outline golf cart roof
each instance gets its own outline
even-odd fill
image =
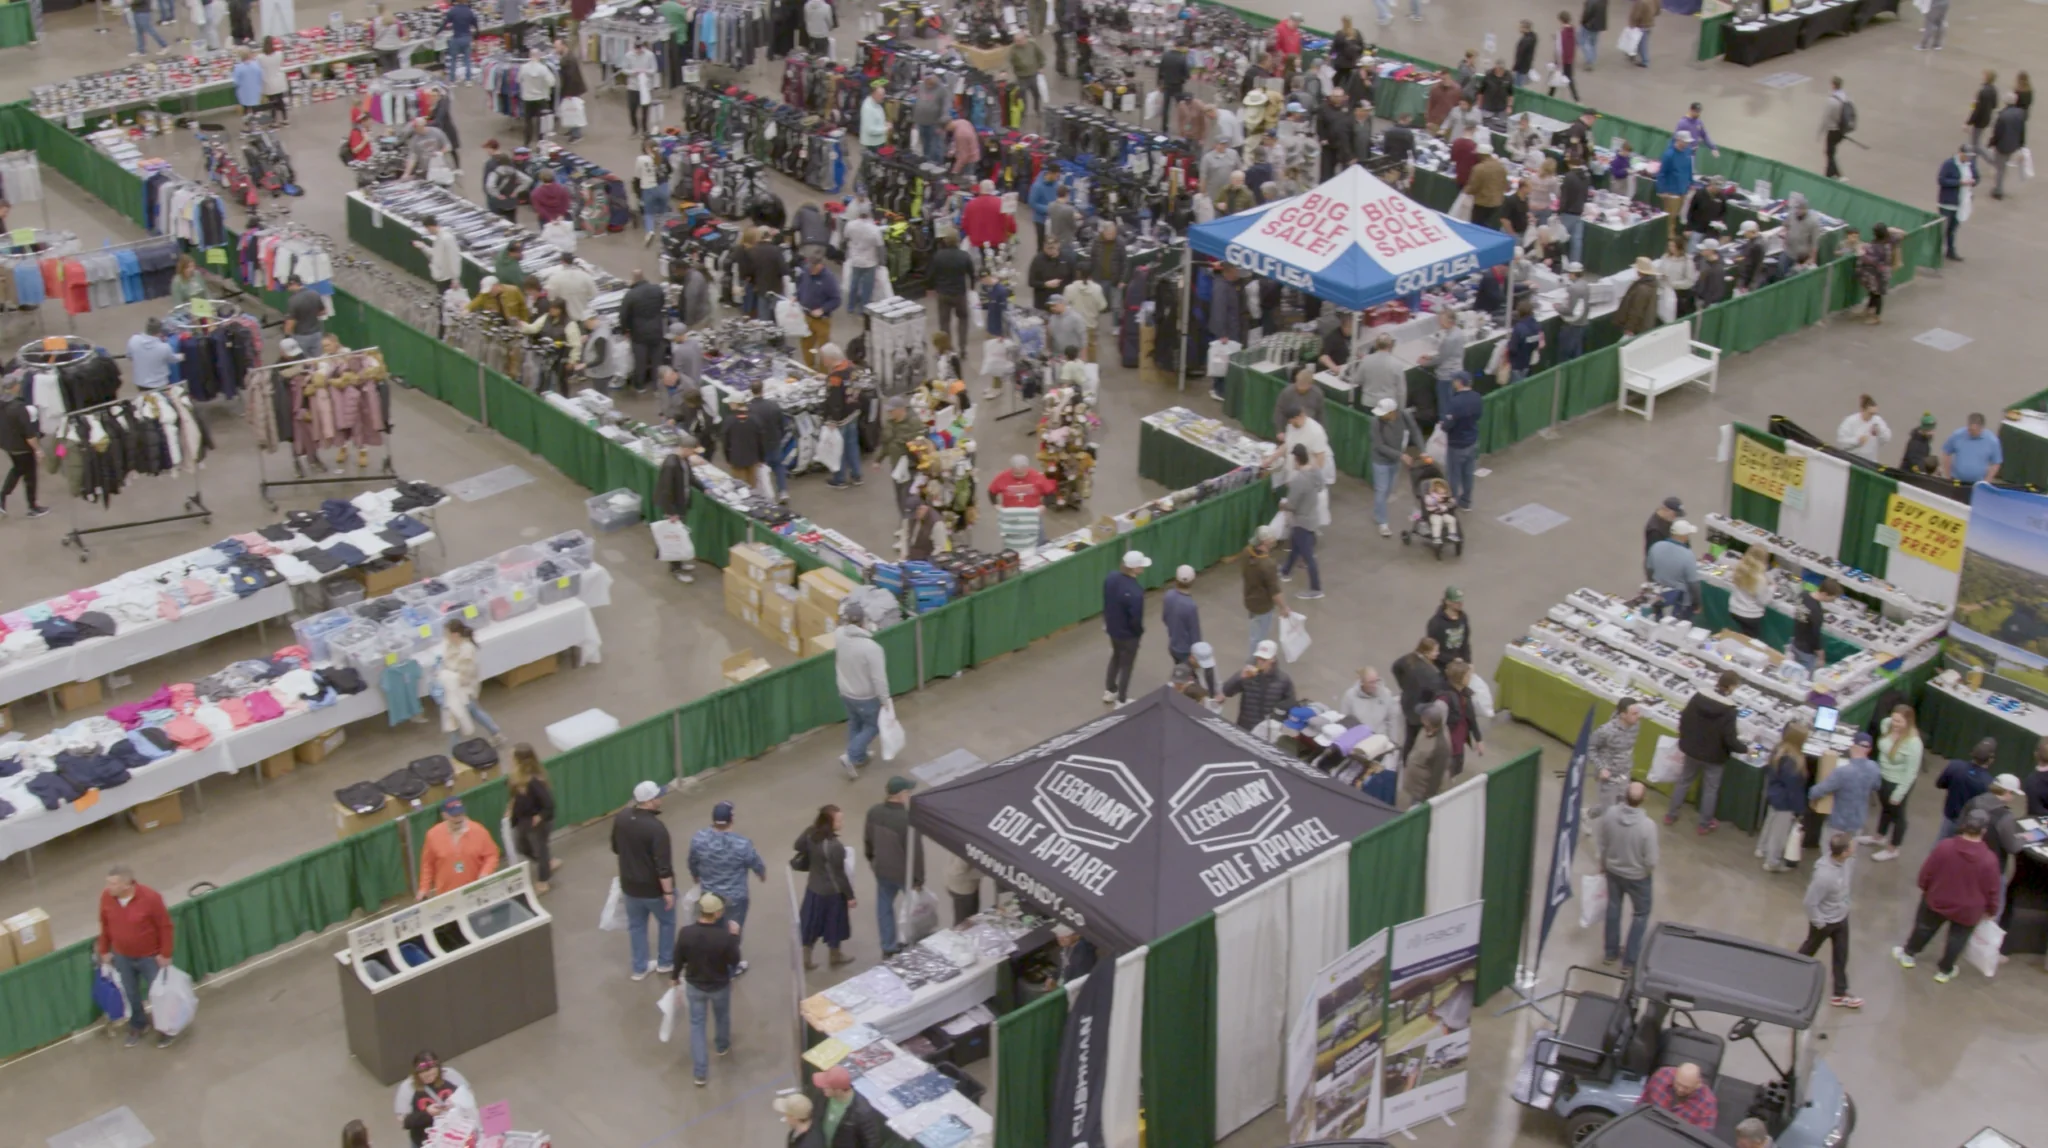
[[[1655,926],[1646,943],[1634,975],[1633,988],[1636,995],[1680,1008],[1732,1015],[1803,1030],[1811,1025],[1825,994],[1825,973],[1820,961],[1761,942],[1668,921]]]
[[[1579,1148],[1726,1148],[1712,1133],[1686,1123],[1665,1109],[1653,1106],[1639,1106],[1605,1124],[1581,1142]]]

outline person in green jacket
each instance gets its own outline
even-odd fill
[[[1906,804],[1911,790],[1918,778],[1923,755],[1923,742],[1917,732],[1913,707],[1902,703],[1893,708],[1878,742],[1878,760],[1880,776],[1880,817],[1875,834],[1857,838],[1859,843],[1885,845],[1871,857],[1873,861],[1889,861],[1896,858],[1906,829]]]
[[[522,284],[527,276],[522,268],[523,244],[515,238],[498,254],[494,262],[493,273],[500,283],[516,285]]]
[[[1043,71],[1045,60],[1042,48],[1026,34],[1019,32],[1009,54],[1011,70],[1024,94],[1024,98],[1033,107],[1043,111],[1039,89],[1039,76]]]
[[[908,455],[910,444],[925,434],[925,428],[921,420],[910,416],[907,397],[894,396],[886,400],[879,451],[881,463],[891,472],[892,480],[897,462]],[[895,482],[899,517],[907,516],[908,510],[904,496],[909,482]]]
[[[691,11],[674,0],[665,0],[659,6],[657,10],[667,23],[673,41],[678,44],[684,44],[689,38],[693,17]]]

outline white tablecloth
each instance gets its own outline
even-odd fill
[[[357,721],[380,717],[387,712],[385,697],[374,680],[362,692],[341,698],[336,705],[246,727],[199,750],[176,753],[134,773],[127,784],[102,791],[99,802],[81,812],[68,805],[52,812],[20,787],[27,773],[0,782],[0,792],[18,812],[0,822],[0,860],[212,776],[243,769]],[[601,638],[592,613],[593,606],[609,601],[610,574],[595,566],[584,575],[581,598],[554,603],[523,616],[478,631],[479,674],[486,678],[573,647],[587,664],[601,660]],[[428,683],[423,679],[420,692],[426,695]]]
[[[183,612],[177,620],[160,620],[144,624],[121,624],[113,636],[88,640],[63,649],[49,651],[38,656],[0,664],[0,706],[70,683],[88,681],[255,624],[290,614],[294,606],[291,586],[280,583],[243,598],[226,597]]]

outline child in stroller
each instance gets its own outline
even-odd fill
[[[1411,467],[1411,483],[1416,505],[1402,534],[1404,546],[1417,538],[1435,547],[1439,559],[1446,544],[1453,546],[1456,553],[1462,555],[1462,531],[1457,515],[1457,507],[1443,470],[1433,457],[1422,454]]]

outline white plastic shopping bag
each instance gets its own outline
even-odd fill
[[[1803,830],[1796,820],[1788,835],[1782,858],[1787,864],[1796,867],[1800,864],[1802,856],[1803,840]]]
[[[615,876],[611,882],[606,900],[600,914],[599,930],[609,932],[620,932],[628,929],[628,921],[624,898],[619,880]]]
[[[1447,214],[1454,219],[1470,223],[1474,202],[1473,195],[1461,191],[1455,198]]]
[[[1604,874],[1586,874],[1580,876],[1580,895],[1579,920],[1581,928],[1590,928],[1604,921],[1609,897],[1607,883]]]
[[[195,1015],[198,1002],[191,977],[173,964],[161,968],[150,989],[149,1002],[153,1027],[163,1036],[176,1036],[190,1024]]]
[[[893,297],[896,293],[886,266],[878,266],[875,271],[874,285],[871,295],[872,300],[877,302]]]
[[[670,562],[690,562],[695,560],[696,554],[690,533],[686,525],[679,521],[662,518],[649,525],[656,547],[658,560]]]
[[[915,944],[936,932],[939,927],[939,909],[937,897],[929,891],[913,888],[902,892],[897,900],[895,913],[899,945]]]
[[[1290,663],[1296,662],[1307,652],[1312,640],[1306,628],[1306,616],[1297,611],[1293,611],[1278,619],[1278,640],[1283,657]]]
[[[672,1038],[678,1019],[678,1013],[682,1011],[682,1002],[678,999],[682,993],[682,986],[678,983],[662,994],[658,1001],[657,1007],[661,1015],[658,1031],[659,1040],[663,1043],[668,1043]]]
[[[1440,462],[1446,458],[1448,449],[1447,433],[1440,420],[1432,431],[1424,445],[1424,453]]]
[[[1617,45],[1618,50],[1625,55],[1633,55],[1640,45],[1643,35],[1643,29],[1633,26],[1625,29],[1619,38]]]
[[[827,423],[820,429],[813,458],[834,470],[840,469],[843,458],[844,433],[841,427]]]
[[[2001,962],[2001,951],[2006,932],[1996,923],[1987,919],[1979,923],[1973,931],[1965,950],[1965,959],[1988,978],[1994,977]]]
[[[2015,159],[2018,163],[2023,176],[2029,179],[2034,178],[2035,170],[2030,147],[2022,147],[2015,155]]]
[[[885,761],[893,760],[902,752],[906,739],[906,733],[894,713],[893,704],[885,702],[880,714],[879,721],[881,752]]]
[[[909,456],[906,454],[898,459],[891,473],[892,482],[898,485],[908,482],[912,472]]]
[[[1684,771],[1684,756],[1679,752],[1677,740],[1669,736],[1659,736],[1647,780],[1650,784],[1663,784],[1676,782]]]

